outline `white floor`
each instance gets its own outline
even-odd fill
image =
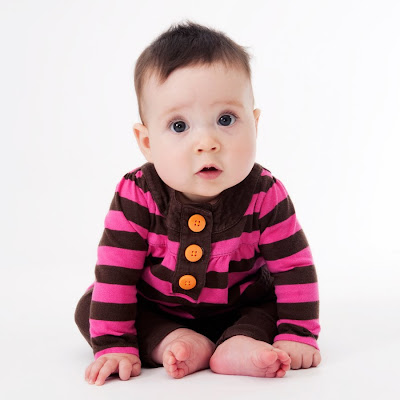
[[[282,379],[268,379],[217,375],[208,370],[177,380],[168,377],[162,368],[154,369],[144,369],[139,377],[123,382],[116,378],[109,381],[102,387],[89,386],[83,379],[84,369],[92,360],[92,352],[74,325],[73,316],[75,304],[81,293],[72,285],[57,285],[56,275],[46,277],[47,283],[53,281],[53,285],[44,285],[41,281],[43,277],[37,268],[21,282],[15,274],[16,287],[4,287],[1,294],[3,309],[1,336],[3,344],[0,380],[0,399],[42,398],[51,399],[98,399],[121,398],[178,399],[183,397],[193,399],[264,399],[268,398],[285,399],[355,399],[376,397],[387,399],[399,398],[398,374],[399,350],[399,297],[384,296],[384,301],[377,302],[370,296],[358,296],[357,300],[343,298],[343,293],[337,293],[336,299],[331,293],[325,293],[321,308],[322,331],[319,343],[322,351],[323,361],[320,367],[308,370],[291,371]],[[45,302],[45,298],[53,298],[53,302]]]

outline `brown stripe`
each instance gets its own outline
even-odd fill
[[[268,227],[272,226],[276,224],[284,221],[296,213],[292,202],[289,196],[287,198],[278,203],[273,210],[272,210],[260,219],[261,232]]]
[[[151,228],[151,232],[154,234],[161,235],[167,235],[168,233],[168,239],[172,241],[179,242],[180,238],[180,232],[177,232],[172,230],[170,231],[166,229],[165,218],[165,217],[159,215],[153,214],[151,214],[151,220],[150,224]]]
[[[147,229],[149,225],[150,217],[148,208],[126,198],[120,197],[119,193],[115,193],[115,195],[110,207],[110,209],[119,211],[123,211],[125,216],[128,220],[133,222]]]
[[[240,298],[240,287],[237,285],[234,286],[229,288],[228,291],[228,304],[231,305],[236,305]]]
[[[261,252],[266,260],[271,261],[276,260],[290,256],[308,247],[308,243],[303,231],[304,230],[300,230],[293,235],[285,239],[269,244],[259,245]]]
[[[318,339],[318,335],[316,335],[312,334],[309,330],[303,327],[288,323],[283,323],[278,326],[278,330],[279,334],[293,334],[298,336],[307,337],[313,337],[314,339]]]
[[[134,320],[136,317],[137,303],[127,304],[119,304],[98,302],[92,300],[91,304],[90,313],[90,318],[92,319],[108,321],[125,321]]]
[[[132,250],[147,251],[148,246],[143,238],[139,234],[135,232],[131,233],[132,232],[118,231],[112,230],[105,228],[102,237],[100,241],[99,246],[107,246],[126,249]]]
[[[304,284],[313,283],[317,282],[317,276],[316,271],[314,265],[309,265],[311,266],[299,267],[295,268],[291,270],[279,273],[272,274],[274,281],[274,285],[281,285]]]
[[[142,270],[138,270],[134,269],[120,267],[104,265],[96,265],[95,272],[96,280],[101,283],[115,284],[126,285],[135,285],[138,281],[141,275]]]
[[[275,182],[276,184],[276,178],[272,176],[266,175],[262,175],[264,176],[260,176],[260,179],[256,188],[255,193],[266,192],[272,187]],[[270,173],[272,172],[261,166],[261,172],[262,174],[262,169],[264,169]]]
[[[206,274],[206,280],[205,287],[210,288],[222,289],[226,289],[228,285],[228,273],[221,273],[213,271],[211,271]]]
[[[253,268],[256,259],[261,255],[257,254],[255,256],[249,259],[243,259],[239,261],[230,260],[229,264],[229,272],[243,272],[248,271]]]
[[[319,315],[319,302],[294,303],[277,303],[278,314],[280,319],[286,319],[305,320],[318,319]]]
[[[148,284],[144,280],[140,280],[137,285],[138,291],[143,294],[144,297],[151,301],[156,301],[154,302],[161,301],[176,304],[191,305],[192,303],[185,299],[179,297],[171,296],[167,296],[161,293],[157,290]]]
[[[152,274],[159,279],[164,281],[171,282],[173,278],[174,272],[159,263],[160,264],[151,265],[150,269]]]
[[[146,228],[146,229],[150,226],[152,226],[152,233],[159,234],[166,234],[165,223],[165,217],[151,213],[150,213],[148,208],[141,206],[135,202],[131,202],[127,199],[127,207],[126,211],[128,219]],[[146,181],[145,174],[143,167],[149,163],[146,163],[132,172],[125,175],[125,179],[127,179],[135,182],[136,185],[145,193],[149,193],[150,197],[154,199],[154,193],[151,193],[148,186]],[[143,174],[142,177],[138,178],[135,175],[138,170],[142,170]],[[171,240],[179,241],[179,233],[177,238]],[[137,206],[136,209],[130,210],[133,206]],[[125,200],[121,199],[125,210],[124,204]],[[169,200],[167,203],[169,204]]]
[[[136,335],[130,334],[125,334],[120,336],[106,335],[96,337],[91,339],[92,346],[95,353],[113,347],[133,347],[138,348],[138,344]]]

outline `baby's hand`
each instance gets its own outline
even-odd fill
[[[272,345],[276,348],[278,348],[286,352],[290,356],[291,360],[291,369],[295,369],[315,367],[320,364],[321,360],[320,352],[312,346],[305,344],[297,342],[291,341],[283,341],[277,341]]]
[[[99,358],[88,366],[85,373],[85,378],[90,384],[103,385],[107,377],[116,372],[119,372],[119,376],[121,380],[127,380],[132,376],[139,376],[141,369],[141,363],[139,358],[135,355],[123,353],[110,353],[99,357]]]

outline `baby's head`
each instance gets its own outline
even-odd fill
[[[260,111],[254,108],[254,103],[248,54],[243,48],[221,33],[193,23],[189,23],[172,27],[161,35],[148,47],[143,51],[136,64],[135,73],[135,87],[138,100],[141,122],[134,125],[134,132],[140,148],[147,161],[152,162],[161,179],[169,186],[182,193],[185,198],[196,202],[213,201],[222,191],[239,183],[249,174],[255,162],[257,127]]]

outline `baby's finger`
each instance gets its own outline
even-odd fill
[[[114,372],[116,372],[118,364],[118,361],[114,360],[107,360],[99,372],[95,384],[98,385],[103,385],[106,379]]]
[[[286,372],[289,370],[290,370],[290,363],[285,364],[287,363],[283,364],[281,364],[280,369],[281,369]]]
[[[301,368],[302,362],[302,355],[300,354],[298,355],[292,355],[291,358],[291,369],[292,369],[296,370]]]
[[[313,354],[308,353],[304,353],[302,357],[302,363],[301,368],[306,369],[310,368],[312,366],[313,358]]]
[[[92,363],[86,368],[85,373],[85,380],[87,381],[89,380],[89,376],[92,366],[93,363]]]
[[[281,369],[279,369],[276,373],[276,377],[279,378],[283,378],[285,376],[286,372],[285,370]]]
[[[290,356],[284,351],[277,348],[276,348],[273,350],[277,353],[279,361],[282,363],[286,364],[290,364]]]
[[[132,370],[132,364],[128,359],[124,358],[119,363],[119,376],[121,380],[127,380],[130,378]]]
[[[313,367],[317,367],[320,364],[321,360],[321,356],[319,352],[315,352],[313,356],[313,360],[312,365]]]
[[[142,363],[138,362],[136,363],[132,366],[132,370],[131,375],[132,377],[136,377],[136,376],[140,375],[141,371],[141,364]]]
[[[90,384],[94,384],[97,378],[98,374],[100,370],[103,366],[106,361],[106,359],[104,358],[99,358],[89,366],[90,370],[89,373],[88,380]]]

